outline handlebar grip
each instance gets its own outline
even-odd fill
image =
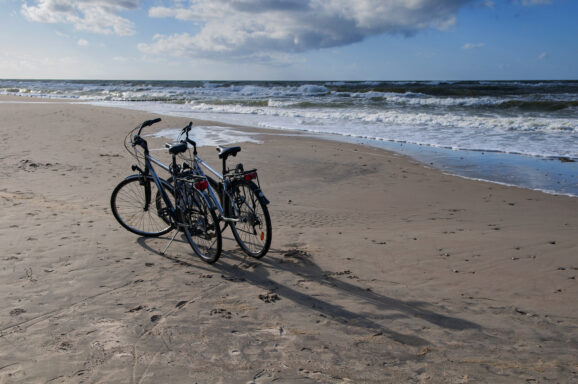
[[[143,128],[149,126],[150,126],[161,121],[161,118],[155,118],[157,119],[148,120],[142,123],[141,127]]]

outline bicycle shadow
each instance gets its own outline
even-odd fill
[[[328,272],[324,271],[316,264],[312,261],[311,256],[306,252],[301,251],[297,249],[289,250],[276,250],[272,252],[281,253],[283,257],[282,261],[273,262],[271,258],[262,260],[263,263],[273,268],[277,268],[297,274],[304,278],[314,280],[321,284],[338,289],[343,292],[361,299],[372,304],[377,308],[381,310],[392,310],[404,313],[409,316],[420,318],[440,327],[453,330],[481,329],[481,325],[462,319],[448,316],[423,308],[431,303],[415,301],[405,301],[388,297],[374,292],[370,289],[362,288],[358,286],[334,277],[335,276],[343,276],[345,272]],[[286,260],[296,259],[300,262],[286,262]]]
[[[279,296],[301,306],[317,312],[341,324],[374,331],[376,335],[384,335],[393,340],[402,344],[415,347],[422,347],[432,344],[424,338],[414,335],[397,332],[369,318],[369,314],[356,312],[297,290],[272,278],[272,272],[286,272],[303,279],[314,281],[336,291],[340,295],[349,295],[373,305],[380,311],[395,312],[394,316],[384,317],[388,319],[403,317],[408,318],[418,318],[445,329],[459,331],[471,329],[480,331],[481,325],[462,319],[448,316],[423,307],[432,305],[425,302],[413,302],[396,299],[382,295],[336,278],[334,272],[323,271],[313,260],[312,255],[298,249],[279,250],[273,248],[265,258],[258,260],[248,257],[239,250],[224,250],[219,260],[213,265],[206,264],[201,261],[185,260],[170,253],[162,254],[147,244],[148,238],[139,238],[138,243],[144,248],[180,265],[210,273],[221,272],[221,277],[232,282],[245,282],[268,291],[274,292]]]

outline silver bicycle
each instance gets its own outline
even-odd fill
[[[255,258],[261,258],[267,253],[270,247],[272,238],[272,228],[270,216],[267,206],[269,202],[261,190],[257,170],[253,169],[245,171],[241,162],[232,169],[227,169],[227,161],[230,156],[234,157],[241,151],[241,147],[217,147],[218,156],[222,161],[222,173],[215,170],[198,155],[196,142],[188,137],[192,126],[190,122],[180,133],[179,140],[192,146],[192,155],[185,159],[182,168],[195,176],[206,177],[209,184],[207,194],[211,197],[218,212],[218,218],[221,224],[221,233],[229,226],[236,241],[245,253]],[[208,170],[217,180],[206,175],[203,169]]]

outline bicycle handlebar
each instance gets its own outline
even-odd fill
[[[144,121],[141,125],[134,129],[129,134],[129,136],[133,132],[138,128],[138,133],[131,138],[131,143],[133,147],[133,148],[138,145],[143,147],[143,148],[147,154],[148,150],[148,149],[146,140],[142,139],[140,135],[144,127],[150,126],[161,121],[161,118],[158,118],[150,120]]]
[[[181,130],[181,135],[185,135],[185,141],[193,146],[193,152],[195,156],[197,153],[197,151],[196,146],[197,146],[196,142],[190,139],[189,136],[189,132],[191,131],[193,122],[188,122],[190,123]]]
[[[144,121],[138,128],[138,133],[134,137],[132,141],[133,147],[138,145],[143,147],[147,152],[147,145],[146,141],[139,136],[144,128],[152,125],[161,121],[161,118],[158,118],[150,120]],[[193,145],[195,155],[197,154],[196,149],[196,142],[190,139],[188,135],[192,127],[192,122],[191,122],[181,130],[181,135],[186,135],[186,142]]]
[[[161,118],[155,118],[157,119],[148,120],[142,123],[137,134],[137,136],[140,136],[142,129],[146,127],[150,126],[161,121]]]

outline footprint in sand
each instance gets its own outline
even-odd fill
[[[0,381],[3,382],[2,377],[9,377],[12,382],[17,382],[20,380],[24,379],[26,374],[21,365],[16,363],[5,365],[0,368]]]
[[[9,314],[11,315],[9,316],[18,316],[24,313],[26,313],[26,310],[20,308],[16,308],[16,309],[11,310]]]

